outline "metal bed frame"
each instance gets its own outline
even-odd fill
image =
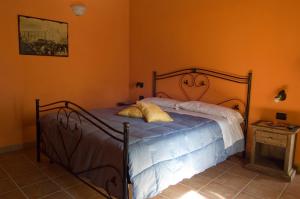
[[[55,163],[59,164],[84,183],[101,194],[107,198],[114,198],[111,194],[110,185],[117,186],[117,179],[118,177],[122,179],[122,199],[128,199],[128,179],[127,175],[128,169],[128,145],[129,123],[123,123],[123,132],[115,129],[104,122],[78,105],[72,102],[68,101],[59,101],[52,103],[44,105],[40,105],[40,100],[36,99],[36,144],[36,153],[37,161],[40,162],[41,158],[41,151],[52,161],[51,156],[47,152],[42,150],[42,144],[46,145],[46,142],[43,141],[40,119],[40,113],[52,111],[57,111],[57,116],[56,118],[59,126],[72,131],[72,132],[79,131],[80,135],[76,144],[71,153],[68,153],[63,136],[57,127],[59,133],[63,147],[65,156],[66,156],[68,161],[67,165],[62,164],[62,160],[54,145],[50,142],[48,147],[51,147],[54,152],[56,156],[60,161]],[[114,140],[123,144],[123,149],[122,172],[119,171],[119,169],[112,165],[100,165],[81,171],[75,173],[73,172],[70,164],[74,154],[82,138],[82,133],[81,124],[83,119],[87,122],[99,129],[99,133],[104,133],[109,136]],[[106,168],[110,168],[117,174],[110,179],[106,181],[105,186],[104,192],[98,189],[97,188],[81,178],[80,179],[80,175],[86,172]],[[69,123],[71,116],[79,119],[73,126]],[[116,136],[115,134],[120,135],[120,136]],[[118,138],[121,136],[122,138]]]
[[[107,198],[113,198],[110,189],[111,186],[117,186],[116,180],[118,177],[122,179],[122,199],[129,199],[128,187],[128,183],[130,183],[128,172],[128,145],[129,123],[123,123],[123,130],[121,131],[114,128],[104,122],[80,106],[70,101],[59,101],[44,105],[40,105],[40,100],[36,98],[36,143],[37,161],[40,162],[42,151],[52,162],[50,155],[45,151],[42,150],[46,143],[43,139],[40,117],[41,113],[57,111],[57,124],[65,129],[69,129],[73,132],[80,132],[78,140],[70,154],[67,150],[63,137],[60,131],[61,140],[68,163],[63,165],[62,161],[57,162],[76,177],[89,186]],[[83,120],[89,123],[99,129],[99,133],[104,133],[123,145],[122,172],[117,168],[112,165],[101,165],[82,171],[74,173],[72,170],[70,163],[82,138],[82,133],[81,124]],[[245,126],[244,130],[245,136],[245,142],[246,142],[248,122],[249,114],[250,102],[251,88],[252,72],[249,72],[247,76],[241,76],[200,68],[191,68],[187,69],[179,70],[170,73],[158,74],[154,71],[153,74],[152,96],[157,96],[162,95],[169,96],[165,93],[157,92],[157,81],[174,77],[181,76],[179,85],[183,90],[183,86],[196,87],[207,87],[201,95],[199,99],[205,95],[206,91],[209,87],[209,77],[217,78],[241,84],[247,84],[247,98],[245,106],[244,122]],[[103,191],[96,188],[96,187],[80,177],[79,175],[92,170],[108,168],[115,170],[116,175],[106,181],[104,190]],[[59,154],[56,150],[54,145],[50,142],[47,146],[52,148],[59,160],[60,160]],[[68,120],[72,117],[78,117],[78,121],[72,126]],[[234,100],[241,101],[238,99],[229,99],[218,104],[222,104]],[[198,81],[199,76],[203,76],[205,80]],[[239,109],[239,105],[236,105],[232,108]]]
[[[192,88],[196,88],[200,89],[203,88],[200,96],[195,100],[201,100],[205,95],[210,87],[210,78],[214,78],[236,83],[243,84],[247,85],[246,104],[240,99],[234,98],[226,99],[216,104],[221,105],[225,104],[229,102],[236,102],[231,108],[242,111],[240,105],[244,106],[244,126],[243,130],[245,138],[245,146],[246,148],[249,119],[250,102],[251,94],[252,72],[250,71],[247,76],[242,76],[208,69],[200,68],[188,68],[184,69],[162,74],[157,74],[157,72],[153,70],[152,81],[152,96],[157,97],[155,96],[160,96],[172,98],[167,93],[163,92],[157,92],[157,82],[162,80],[176,77],[180,77],[179,82],[179,87],[187,100],[192,100],[185,91],[184,86]],[[246,157],[246,153],[244,152],[243,156]]]

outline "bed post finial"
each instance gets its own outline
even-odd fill
[[[40,161],[40,141],[41,137],[40,126],[40,114],[39,116],[40,110],[40,100],[38,99],[35,100],[36,104],[36,158],[39,163]]]
[[[124,127],[124,128],[128,129],[129,129],[130,125],[129,122],[125,122],[123,123]],[[124,129],[124,130],[125,130],[126,129]]]
[[[123,154],[123,194],[122,198],[124,199],[128,199],[128,181],[127,177],[128,167],[128,140],[129,128],[130,126],[128,122],[124,122],[123,124],[124,138],[123,145],[124,143]]]

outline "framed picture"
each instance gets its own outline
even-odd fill
[[[19,54],[26,55],[52,56],[57,56],[68,57],[68,23],[51,20],[38,18],[19,15],[18,17],[19,39]]]

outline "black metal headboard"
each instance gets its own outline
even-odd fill
[[[246,141],[248,128],[249,118],[250,102],[251,90],[252,72],[250,71],[247,76],[242,76],[208,69],[200,68],[188,68],[184,69],[162,74],[157,74],[156,70],[153,72],[152,87],[152,96],[163,95],[167,97],[171,97],[167,93],[161,92],[157,92],[157,81],[170,78],[176,77],[180,77],[179,83],[179,87],[180,87],[187,100],[191,100],[186,92],[183,88],[183,86],[194,87],[203,87],[202,94],[196,99],[199,100],[206,94],[206,92],[209,88],[210,81],[209,77],[213,77],[215,78],[240,84],[244,84],[247,85],[247,93],[246,100],[245,104],[242,100],[233,98],[217,103],[217,104],[221,105],[230,101],[238,101],[243,104],[244,108],[244,127],[245,143]],[[239,105],[237,104],[231,107],[235,109],[240,109]]]

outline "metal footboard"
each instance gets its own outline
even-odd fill
[[[122,199],[128,199],[128,143],[129,123],[123,123],[123,131],[118,130],[112,127],[101,120],[80,106],[72,102],[63,100],[44,105],[40,105],[40,100],[36,98],[36,157],[38,162],[42,161],[41,160],[41,153],[43,153],[51,159],[51,158],[42,148],[42,144],[45,144],[44,138],[42,135],[41,122],[40,117],[41,113],[52,112],[56,112],[57,116],[57,125],[61,125],[64,129],[69,129],[72,131],[79,131],[79,137],[73,148],[70,153],[67,152],[66,145],[61,132],[58,133],[61,137],[61,141],[66,159],[67,159],[67,163],[63,164],[60,156],[54,145],[48,142],[48,147],[51,147],[58,159],[57,163],[61,165],[71,173],[92,188],[107,198],[113,198],[109,187],[116,184],[116,176],[108,180],[105,184],[104,191],[102,191],[94,186],[88,182],[79,177],[80,174],[91,171],[99,169],[108,168],[113,169],[118,176],[122,178]],[[86,170],[77,172],[73,172],[71,168],[71,161],[81,141],[83,136],[81,127],[82,121],[86,121],[98,129],[100,133],[104,133],[123,145],[122,157],[122,167],[117,168],[112,165],[99,165],[95,167],[90,168]],[[70,123],[70,117],[77,118],[75,124]],[[119,170],[122,168],[122,171]]]

